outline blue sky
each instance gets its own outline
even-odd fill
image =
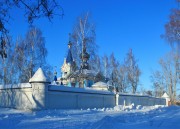
[[[142,85],[147,89],[151,88],[150,77],[152,70],[158,69],[158,60],[170,50],[170,48],[160,36],[160,35],[164,33],[164,24],[168,22],[168,19],[171,9],[177,7],[175,0],[61,0],[61,4],[64,10],[64,14],[65,14],[63,18],[55,17],[52,24],[48,20],[43,18],[35,22],[34,24],[41,29],[46,40],[46,46],[48,50],[48,62],[53,66],[57,66],[58,73],[60,72],[60,68],[66,55],[68,38],[68,34],[72,31],[73,26],[78,16],[87,11],[91,13],[91,17],[96,26],[96,41],[99,47],[99,54],[102,55],[106,54],[109,55],[113,52],[119,61],[123,61],[129,49],[132,48],[135,56],[139,61],[139,65],[142,71],[142,75],[140,79]],[[21,11],[16,9],[14,9],[12,13],[14,19],[10,23],[7,27],[11,28],[10,32],[13,36],[14,40],[18,35],[24,36],[28,28],[28,25],[25,20]]]

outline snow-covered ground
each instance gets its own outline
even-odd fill
[[[0,129],[180,129],[180,107],[175,106],[167,107],[161,107],[157,106],[151,107],[144,107],[140,106],[134,107],[135,106],[126,107],[118,106],[114,108],[101,109],[97,109],[75,110],[55,110],[33,111],[21,111],[13,109],[4,108],[0,108]]]

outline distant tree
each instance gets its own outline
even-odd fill
[[[45,46],[45,41],[43,36],[41,30],[35,27],[32,27],[27,33],[25,38],[26,39],[17,41],[15,49],[16,53],[16,65],[17,69],[19,72],[19,81],[22,82],[28,82],[38,68],[39,67],[46,68],[47,73],[49,68],[49,66],[46,62],[47,52],[47,50]]]
[[[104,69],[103,73],[104,71],[104,76],[106,80],[107,82],[107,80],[110,76],[109,71],[110,73],[110,66],[109,59],[107,55],[104,55],[102,58],[103,62],[102,60],[103,64],[103,71]]]
[[[103,74],[103,70],[101,66],[102,66],[102,62],[101,64],[102,61],[101,61],[99,56],[97,56],[96,59],[96,63],[94,67],[96,72],[97,72],[96,79],[95,80],[96,82],[100,81],[104,81],[105,80],[105,76]]]
[[[178,9],[174,9],[172,10],[169,18],[169,22],[165,24],[165,34],[162,35],[163,38],[166,39],[169,44],[174,47],[177,47],[177,50],[180,51],[180,11],[179,7],[180,8],[179,6]],[[180,1],[178,0],[177,0],[177,4],[180,4]]]
[[[164,92],[165,90],[166,92],[167,86],[166,85],[164,76],[162,72],[160,71],[156,71],[152,73],[151,77],[151,81],[153,85],[154,92],[154,96],[157,97],[162,97],[162,96]]]
[[[95,41],[96,37],[95,29],[95,25],[90,21],[89,17],[89,13],[86,13],[78,18],[76,23],[75,24],[73,28],[73,31],[71,35],[71,39],[73,44],[72,47],[73,58],[75,59],[77,65],[80,66],[81,62],[80,55],[82,51],[83,48],[82,43],[83,45],[83,41],[86,45],[87,52],[90,54],[89,64],[91,68],[91,69],[98,70],[97,67],[98,64],[97,59],[97,49],[98,47]]]
[[[127,68],[126,68],[124,63],[122,64],[120,64],[118,74],[118,79],[119,77],[118,82],[118,86],[119,92],[124,93],[126,93],[128,90],[129,86],[127,80],[128,82],[128,78],[127,74],[128,76],[127,72]]]
[[[114,54],[113,52],[110,56],[110,64],[111,70],[110,68],[111,74],[111,79],[113,83],[113,85],[116,89],[117,92],[118,90],[118,78],[119,80],[118,75],[119,74],[118,71],[119,63],[116,59],[114,55]]]
[[[174,102],[176,99],[177,86],[180,86],[180,77],[179,73],[180,63],[180,56],[173,52],[167,54],[165,58],[163,58],[160,60],[160,64],[162,69],[163,76],[164,76],[167,87],[168,93],[172,102]]]
[[[97,71],[102,73],[101,65],[101,61],[99,56],[97,55],[95,59],[96,64],[95,67],[97,68],[95,68]]]
[[[126,58],[125,59],[125,64],[127,72],[128,79],[128,83],[130,87],[131,87],[132,93],[136,93],[137,88],[139,83],[139,78],[141,74],[141,72],[134,55],[132,52],[132,50],[131,48],[127,54]]]

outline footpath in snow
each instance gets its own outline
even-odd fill
[[[55,110],[33,111],[21,111],[13,109],[4,108],[0,108],[0,129],[180,129],[180,107],[176,106],[166,107],[152,106],[154,107],[146,107],[138,106],[136,107],[132,106],[126,107],[118,106],[114,108],[101,109],[97,109],[75,110]]]

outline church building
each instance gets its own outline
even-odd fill
[[[76,64],[76,63],[73,58],[72,51],[72,45],[71,41],[69,41],[68,46],[68,51],[67,56],[64,60],[64,62],[61,68],[61,70],[62,76],[57,79],[57,84],[64,85],[62,86],[75,87],[83,88],[87,87],[96,89],[94,88],[96,87],[92,87],[92,86],[95,82],[97,74],[97,72],[93,70],[91,70],[89,66],[88,61],[90,57],[86,50],[86,44],[83,40],[82,51],[81,55],[80,53],[81,64],[79,69],[77,69]],[[108,89],[108,87],[107,87],[103,89]]]

